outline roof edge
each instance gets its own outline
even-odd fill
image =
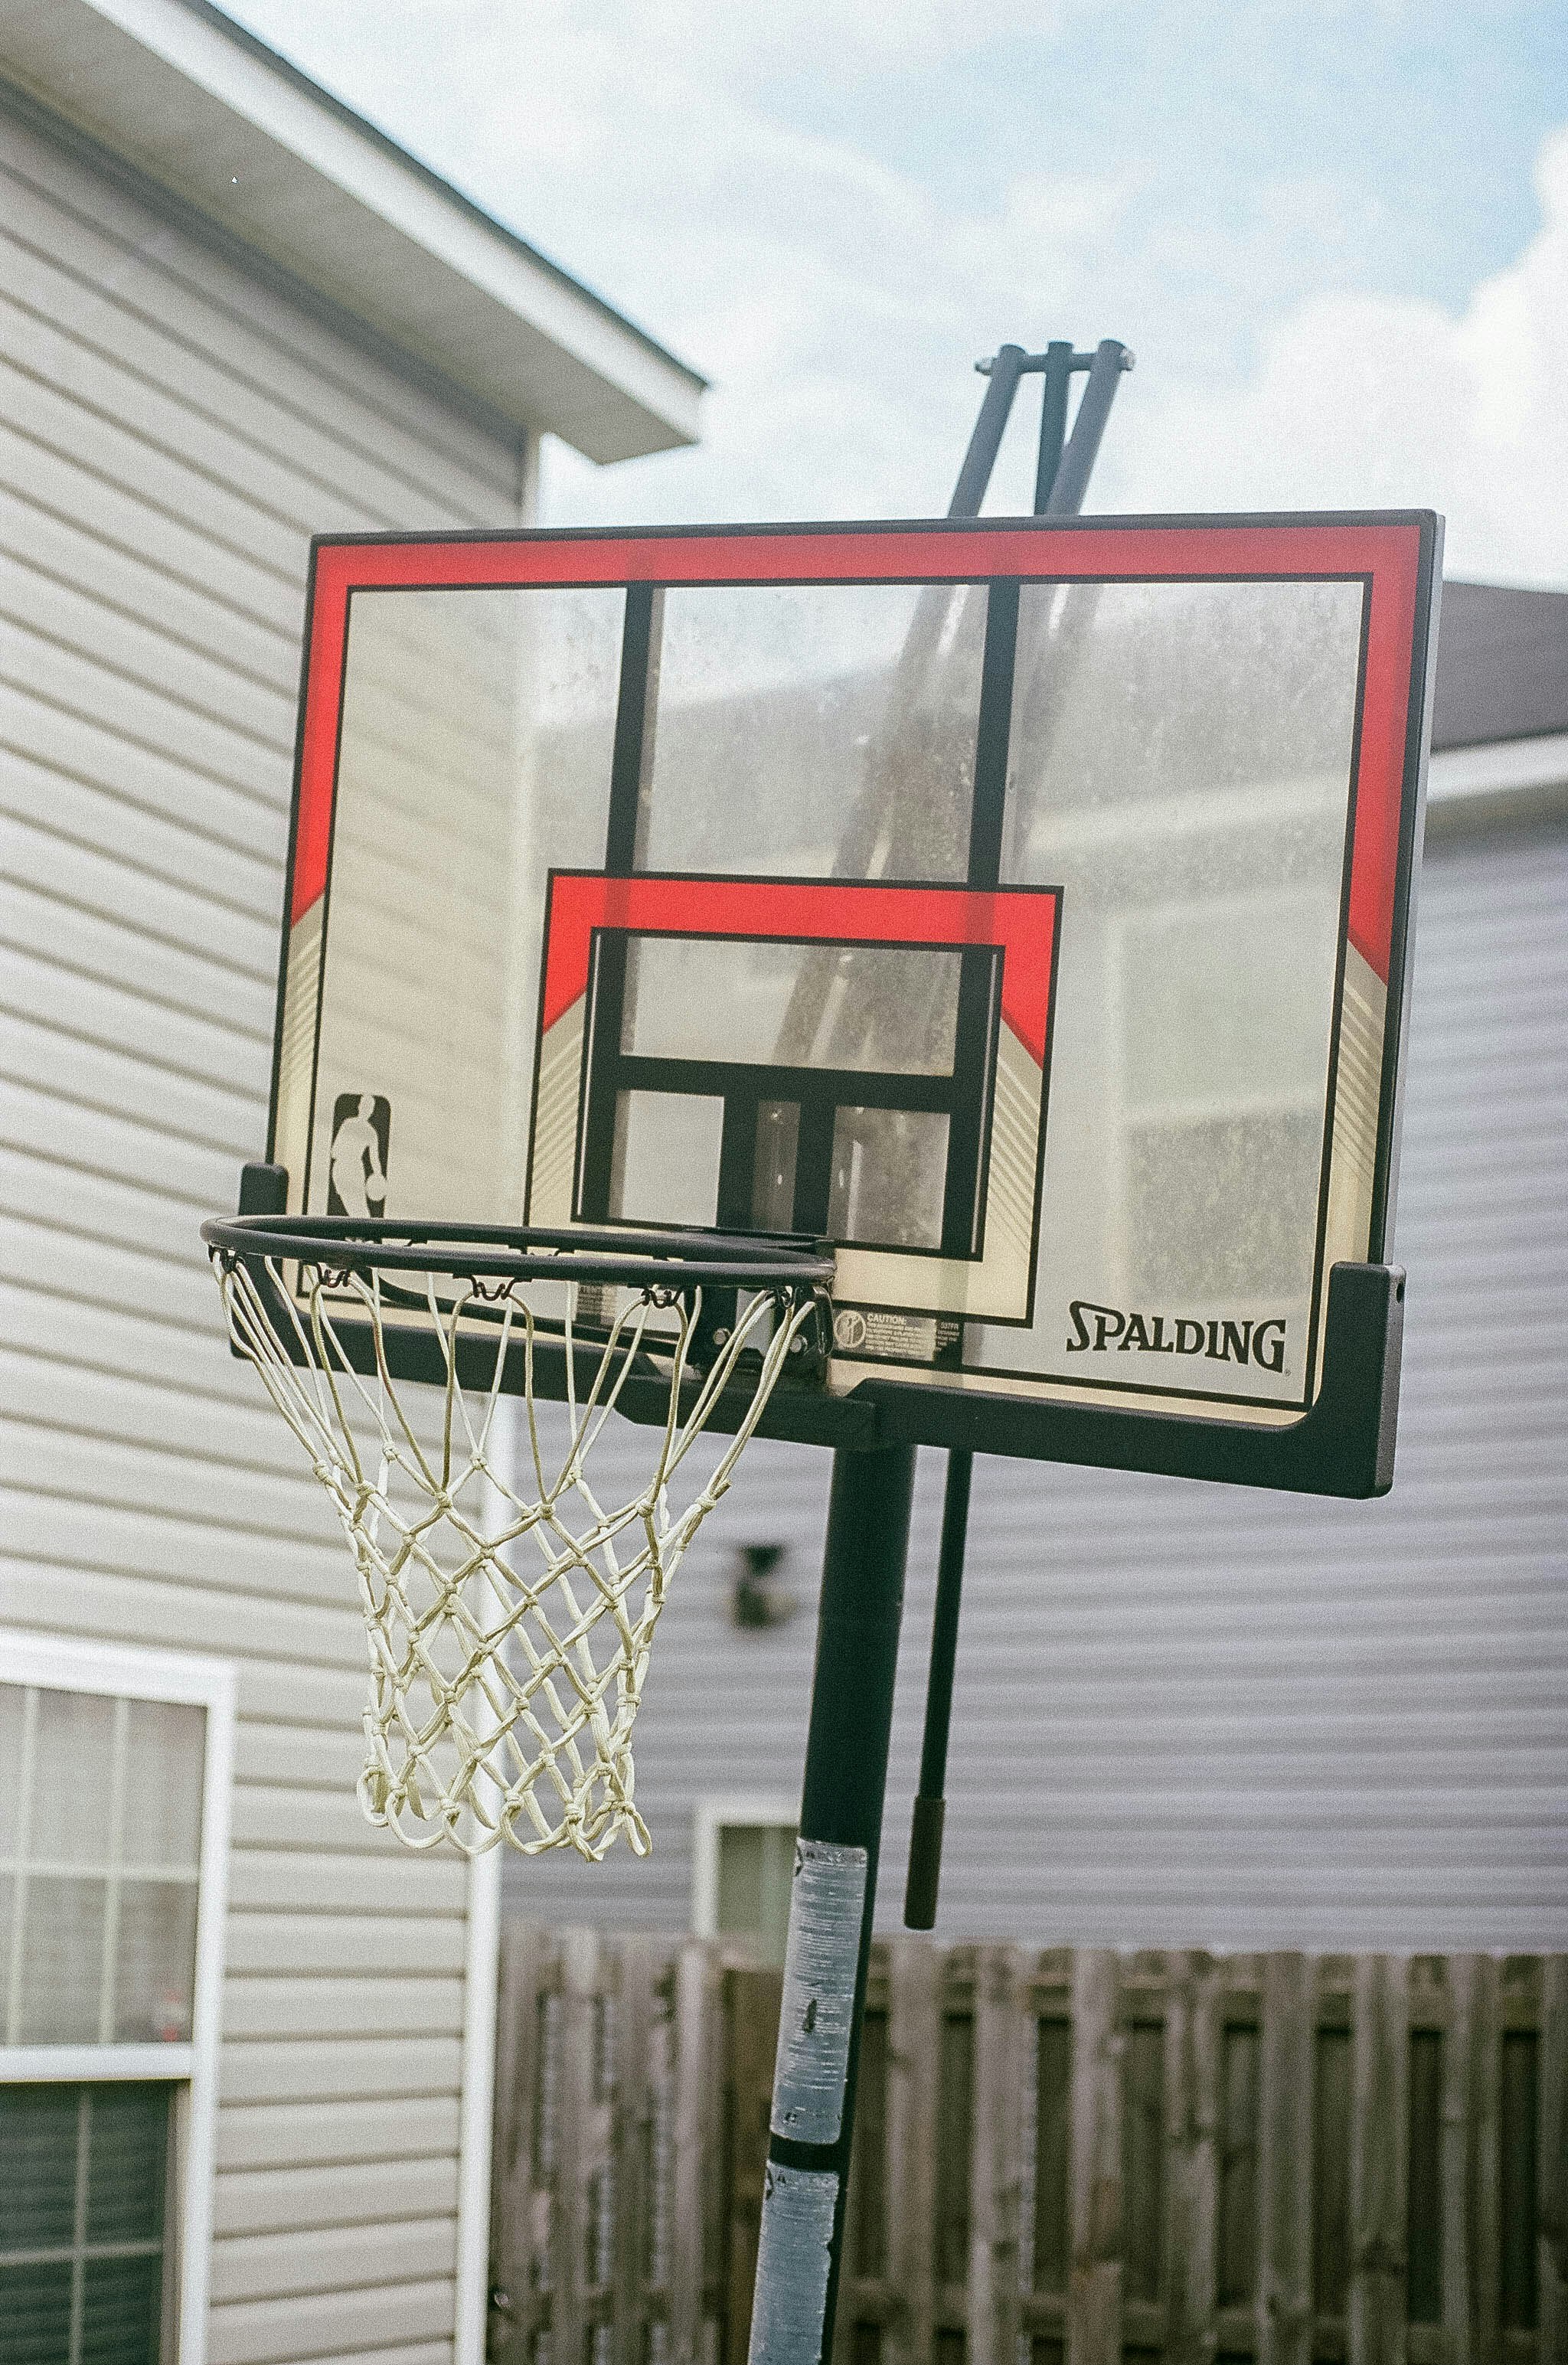
[[[210,0],[171,0],[171,5],[208,24],[224,38],[251,55],[423,184],[428,188],[463,211],[475,224],[497,237],[576,297],[593,307],[614,328],[634,338],[653,356],[678,372],[699,391],[707,391],[711,382],[596,290],[572,274],[375,123]]]
[[[0,73],[39,106],[263,262],[281,270],[372,332],[385,348],[434,375],[515,430],[553,432],[600,465],[696,443],[705,379],[650,335],[209,0],[34,0],[26,8],[0,10]]]

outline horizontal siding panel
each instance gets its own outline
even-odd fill
[[[0,345],[26,358],[21,382],[36,390],[36,407],[16,396],[16,414],[26,430],[59,442],[57,402],[62,398],[83,413],[80,441],[91,446],[98,425],[135,438],[145,453],[139,473],[152,478],[167,499],[166,463],[174,463],[218,496],[207,513],[223,540],[266,558],[275,546],[270,536],[341,531],[357,521],[386,528],[399,521],[380,507],[387,489],[384,476],[365,500],[366,472],[353,453],[341,455],[345,482],[336,484],[317,475],[310,463],[322,440],[302,427],[297,455],[285,458],[268,446],[288,431],[274,407],[193,355],[186,383],[182,382],[179,350],[150,331],[138,339],[131,320],[128,352],[118,350],[100,334],[62,328],[36,304],[19,301],[6,283],[17,275],[0,267]],[[221,387],[231,408],[227,418],[202,398]],[[57,286],[39,291],[58,297]]]
[[[185,1222],[192,1212],[230,1204],[234,1196],[234,1161],[229,1150],[182,1140],[159,1129],[147,1111],[139,1119],[113,1116],[0,1074],[0,1143],[12,1154],[0,1160],[0,1191],[14,1194],[0,1203],[14,1210],[49,1217],[58,1199],[26,1195],[30,1179],[39,1173],[53,1178],[56,1194],[79,1176],[95,1198],[73,1206],[103,1205],[109,1211],[101,1228],[104,1240],[135,1248],[147,1238],[153,1221]],[[171,1232],[163,1237],[168,1253],[185,1254]]]
[[[263,1119],[258,1101],[240,1092],[223,1093],[211,1084],[196,1082],[122,1051],[72,1034],[66,1026],[6,1011],[0,998],[0,1071],[16,1083],[134,1122],[144,1122],[151,1107],[161,1107],[172,1134],[226,1155],[236,1167],[253,1155]]]
[[[442,2281],[214,2307],[209,2318],[208,2354],[212,2365],[306,2365],[319,2358],[388,2352],[388,2365],[399,2365],[404,2357],[422,2359],[426,2352],[409,2344],[452,2334],[455,2303],[454,2283]]]
[[[0,488],[8,497],[0,510],[0,553],[39,582],[56,583],[161,639],[174,666],[191,664],[197,683],[209,665],[233,682],[238,695],[261,700],[263,712],[278,701],[290,718],[297,703],[300,612],[297,600],[274,588],[266,605],[275,615],[250,614],[215,582],[188,579],[185,570],[207,547],[190,544],[176,529],[140,533],[127,548],[109,533],[95,480],[62,463],[44,460],[41,483],[30,471],[26,481],[6,481],[6,463],[37,448],[0,441]],[[77,519],[57,504],[73,492],[85,515]]]
[[[79,1597],[83,1609],[94,1603],[102,1616],[132,1615],[155,1585],[185,1586],[214,1597],[202,1613],[222,1640],[212,1645],[287,1662],[317,1636],[301,1608],[347,1611],[358,1603],[352,1564],[335,1530],[324,1523],[319,1542],[279,1548],[276,1539],[224,1529],[217,1520],[185,1521],[84,1496],[28,1491],[25,1464],[19,1487],[0,1490],[6,1540],[20,1584],[28,1563],[58,1586],[62,1568],[72,1568],[88,1589]],[[311,1710],[265,1687],[272,1679],[256,1671],[255,1713],[275,1713],[281,1705],[301,1724],[312,1721]],[[322,1702],[343,1698],[345,1676],[327,1665],[318,1671]]]
[[[338,1792],[353,1787],[362,1763],[364,1742],[357,1716],[351,1724],[308,1729],[293,1723],[263,1722],[246,1718],[238,1727],[236,1738],[236,1777],[241,1781],[288,1786],[299,1793],[311,1789]]]
[[[231,555],[287,582],[302,574],[308,527],[272,510],[250,494],[243,472],[228,481],[192,463],[181,449],[178,427],[166,410],[150,420],[148,392],[126,374],[93,372],[94,385],[62,387],[46,381],[9,354],[0,356],[0,405],[14,430],[38,445],[71,458],[109,479],[134,487],[141,503],[196,526],[212,547],[212,558]],[[121,418],[110,406],[121,398],[129,401],[129,416]]]
[[[67,1418],[100,1409],[99,1389],[112,1396],[122,1383],[101,1383],[99,1376],[40,1364],[39,1384],[30,1400],[33,1418],[0,1417],[0,1475],[41,1493],[194,1519],[207,1525],[244,1528],[279,1541],[313,1542],[329,1530],[328,1502],[307,1470],[297,1480],[280,1471],[273,1476],[143,1444],[123,1442],[84,1427],[65,1426]]]
[[[424,1858],[426,1852],[410,1849],[398,1836],[368,1823],[352,1788],[332,1790],[297,1789],[275,1784],[245,1784],[236,1786],[232,1826],[236,1846],[268,1848],[307,1847],[313,1853],[358,1855],[373,1853],[403,1865]]]
[[[121,913],[108,918],[50,887],[41,889],[12,874],[6,880],[3,940],[21,952],[116,991],[131,991],[140,1004],[151,1004],[145,1026],[156,1057],[191,1064],[178,1053],[185,1022],[196,1021],[201,1041],[215,1028],[223,1028],[239,1048],[251,1041],[265,1054],[261,1073],[270,1070],[274,999],[271,978],[256,971],[247,975],[227,959],[184,948],[143,929],[136,914],[133,880],[121,880]]]
[[[337,1974],[348,1966],[372,1961],[388,1977],[411,1973],[461,1976],[465,1967],[465,1927],[460,1920],[409,1919],[396,1911],[368,1916],[332,1912],[311,1914],[244,1911],[229,1915],[224,1960],[230,1974]]]
[[[83,395],[162,450],[174,452],[219,482],[242,483],[266,512],[309,533],[316,513],[338,518],[346,503],[355,521],[417,528],[450,522],[450,510],[418,485],[395,479],[354,443],[329,436],[308,410],[280,405],[273,392],[252,384],[206,350],[95,289],[84,300],[82,282],[12,236],[0,242],[0,336],[42,374]]]
[[[370,2349],[333,2349],[329,2359],[319,2353],[296,2361],[296,2365],[452,2365],[454,2350],[450,2338],[392,2346],[379,2345]]]
[[[70,1306],[62,1306],[60,1345],[55,1358],[0,1348],[0,1414],[26,1423],[52,1418],[74,1436],[92,1435],[101,1445],[146,1450],[172,1466],[155,1475],[152,1503],[171,1510],[218,1512],[221,1519],[314,1536],[324,1525],[317,1515],[325,1503],[304,1453],[257,1384],[250,1401],[214,1401],[185,1384],[150,1384],[126,1373],[94,1370],[69,1360],[74,1348],[93,1349],[91,1328],[73,1320]],[[221,1365],[222,1345],[216,1340],[192,1340],[186,1363]],[[120,1499],[109,1474],[129,1463],[106,1461],[89,1489],[99,1499]],[[132,1477],[126,1500],[147,1500],[144,1479]],[[29,1463],[40,1485],[50,1462],[42,1456]]]
[[[418,2158],[424,2173],[431,2160],[442,2157],[454,2162],[458,2135],[458,2101],[455,2093],[445,2096],[295,2102],[224,2106],[218,2117],[217,2160],[219,2172],[315,2170],[322,2167]]]
[[[370,2032],[390,2041],[405,2037],[461,2036],[465,1991],[461,1978],[395,1977],[381,1963],[374,1923],[364,1929],[360,1945],[345,1954],[342,1976],[314,1977],[231,1976],[224,1985],[223,2026],[229,2039],[354,2037]],[[348,1976],[349,1965],[374,1976]]]
[[[219,2236],[282,2233],[324,2225],[353,2225],[379,2220],[388,2224],[454,2214],[457,2207],[456,2161],[450,2155],[380,2161],[369,2176],[362,2161],[290,2169],[219,2173],[215,2187],[215,2229]]]
[[[178,1198],[11,1151],[0,1150],[0,1205],[10,1216],[10,1270],[19,1290],[55,1305],[80,1299],[92,1310],[84,1334],[62,1311],[62,1337],[91,1350],[81,1359],[110,1365],[123,1352],[130,1364],[164,1379],[181,1372],[194,1393],[223,1395],[238,1381],[237,1401],[255,1403],[258,1384],[226,1348],[219,1294],[199,1237],[199,1224],[237,1196],[237,1170],[226,1161],[226,1194]],[[28,1318],[18,1305],[17,1340],[23,1341]],[[146,1333],[155,1327],[169,1334],[161,1350]],[[91,1219],[95,1200],[104,1211],[95,1237]],[[141,1359],[162,1354],[156,1367]]]
[[[148,189],[140,202],[118,177],[113,183],[88,173],[14,118],[0,136],[7,187],[6,215],[13,232],[83,280],[84,296],[123,306],[204,354],[219,356],[234,377],[290,415],[310,421],[383,465],[389,479],[423,487],[444,505],[443,522],[472,514],[476,522],[515,502],[517,474],[512,432],[492,433],[336,333],[313,308],[307,311],[211,247],[171,228],[162,193]]]
[[[450,2214],[410,2222],[343,2227],[329,2225],[215,2241],[212,2264],[213,2303],[353,2290],[399,2281],[427,2281],[454,2270],[455,2222]]]
[[[274,914],[241,914],[230,902],[218,902],[189,882],[161,880],[118,857],[77,844],[39,816],[39,825],[13,818],[0,837],[0,863],[12,884],[31,890],[43,908],[108,925],[96,939],[83,930],[72,947],[76,966],[91,968],[87,953],[95,941],[110,955],[105,972],[115,980],[132,952],[140,963],[151,957],[163,961],[162,997],[247,1030],[262,1029],[270,1042],[279,938]]]
[[[141,617],[106,597],[99,580],[81,587],[10,552],[0,528],[0,613],[22,637],[23,663],[33,637],[74,653],[150,701],[151,712],[185,714],[202,742],[220,750],[247,745],[274,761],[291,764],[297,704],[282,665],[271,683],[252,679],[220,648],[209,656],[175,637],[158,610]]]
[[[90,689],[102,704],[108,687],[106,678],[61,652],[41,662],[50,644],[39,643],[25,674],[14,651],[0,672],[0,742],[17,758],[36,762],[46,773],[28,799],[29,807],[53,820],[48,775],[57,770],[118,800],[125,814],[119,829],[133,848],[137,842],[136,813],[175,824],[196,837],[256,863],[280,863],[286,839],[290,785],[287,768],[278,764],[255,788],[182,760],[178,751],[118,731],[111,710],[101,717],[76,701]]]
[[[399,1912],[409,1915],[447,1916],[459,1922],[466,1911],[467,1866],[456,1858],[408,1851],[388,1836],[386,1855],[312,1853],[304,1833],[296,1835],[299,1844],[266,1850],[253,1844],[236,1851],[230,1871],[230,1900],[233,1909],[300,1912]],[[366,1825],[366,1842],[377,1835]]]
[[[417,1849],[368,1820],[351,1787],[323,1793],[289,1790],[279,1783],[238,1783],[234,1790],[234,1817],[230,1827],[236,1849],[301,1849],[313,1856],[344,1856],[382,1865],[388,1881],[398,1877],[398,1869],[433,1859],[442,1865],[450,1861],[441,1849]],[[465,1867],[452,1858],[452,1866],[460,1876]]]
[[[200,1306],[208,1319],[202,1325],[173,1319],[163,1282],[171,1271],[150,1261],[152,1281],[144,1302],[148,1307],[164,1306],[166,1318],[155,1318],[151,1311],[132,1315],[92,1302],[84,1276],[69,1255],[73,1236],[61,1234],[60,1279],[70,1286],[69,1295],[58,1286],[0,1287],[0,1333],[18,1353],[36,1358],[56,1355],[60,1365],[79,1364],[153,1383],[171,1398],[169,1424],[162,1434],[185,1436],[175,1396],[197,1396],[247,1411],[255,1410],[261,1385],[250,1365],[230,1354],[218,1326],[219,1308],[216,1286],[201,1272],[210,1295]],[[176,1266],[171,1277],[186,1278]]]
[[[174,790],[153,800],[161,809],[200,811],[196,801],[211,790],[216,810],[228,816],[252,807],[262,827],[288,796],[291,781],[291,742],[275,733],[263,739],[207,714],[178,690],[179,669],[162,686],[146,685],[118,663],[112,633],[81,648],[46,634],[27,618],[12,617],[0,645],[5,651],[4,679],[66,719],[71,734],[86,726],[108,734],[150,764],[163,766]],[[192,784],[182,799],[181,779]]]
[[[258,1036],[239,1037],[233,1029],[161,1004],[132,987],[79,975],[56,961],[0,945],[0,1007],[73,1038],[78,1037],[137,1061],[144,1072],[146,1105],[156,1105],[167,1090],[195,1103],[196,1095],[211,1095],[229,1104],[230,1124],[243,1124],[270,1090],[271,1045]],[[70,1049],[61,1045],[61,1063],[69,1070]]]
[[[306,1603],[224,1592],[215,1582],[211,1587],[100,1575],[59,1564],[32,1564],[0,1555],[0,1620],[52,1631],[73,1631],[106,1638],[131,1636],[151,1646],[285,1660],[303,1660],[360,1673],[365,1665],[365,1645],[357,1610],[350,1603],[337,1615]],[[213,1538],[214,1555],[221,1554],[223,1539]],[[104,1541],[106,1552],[114,1549],[112,1531]]]
[[[24,555],[39,565],[63,564],[64,543],[55,535],[56,522],[73,536],[96,540],[125,563],[144,566],[174,583],[179,593],[207,602],[234,619],[241,663],[252,666],[267,642],[298,650],[303,618],[305,569],[258,566],[236,552],[219,552],[196,521],[143,499],[137,487],[69,449],[56,450],[0,420],[0,486],[17,510],[12,539]]]
[[[220,2094],[225,2102],[353,2100],[403,2094],[456,2095],[461,2085],[461,2046],[454,2038],[417,2037],[392,2041],[369,2037],[316,2042],[225,2042],[220,2072]]]
[[[111,763],[106,777],[91,777],[82,758],[98,751],[86,734],[67,733],[59,717],[40,709],[27,715],[14,701],[11,720],[44,721],[19,753],[26,760],[0,764],[0,810],[10,819],[85,847],[112,849],[106,857],[124,869],[126,899],[133,902],[140,879],[160,879],[266,929],[280,927],[286,819],[275,817],[275,847],[256,834],[237,841],[194,825],[177,810],[171,818],[126,794]]]

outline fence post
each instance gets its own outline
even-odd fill
[[[1540,2329],[1539,2365],[1568,2365],[1568,1956],[1559,1955],[1543,1957],[1540,1968],[1540,2019],[1538,2054],[1540,2105],[1539,2134],[1540,2252],[1538,2319]]]
[[[550,2230],[551,2348],[552,2355],[575,2361],[585,2358],[588,2328],[589,2182],[598,2164],[595,2137],[596,2071],[595,2013],[599,1979],[599,1943],[592,1930],[575,1928],[561,1933],[561,1994],[555,2110],[554,2172]]]
[[[513,1923],[503,1927],[499,1963],[492,2146],[489,2329],[487,2349],[494,2365],[528,2365],[532,2348],[533,2278],[532,2251],[534,2236],[533,2182],[535,2121],[539,2086],[539,1986],[544,1939],[532,1926]]]
[[[1215,2294],[1217,2174],[1219,1974],[1213,1958],[1204,1952],[1169,1955],[1165,2030],[1170,2196],[1166,2235],[1168,2342],[1170,2365],[1213,2365],[1216,2347]]]
[[[1465,2292],[1471,2365],[1498,2365],[1501,2345],[1501,2266],[1499,2214],[1501,2138],[1501,1967],[1489,1956],[1473,1956],[1467,1959],[1469,2020],[1466,2057],[1468,2138],[1463,2184]]]
[[[888,2142],[887,2230],[889,2275],[898,2297],[897,2312],[887,2335],[887,2365],[928,2365],[933,2343],[935,2173],[940,2044],[939,1987],[942,1959],[931,1940],[901,1936],[889,1945]]]
[[[1258,2337],[1258,2365],[1311,2365],[1313,2336],[1312,2233],[1313,2116],[1316,2018],[1316,1965],[1301,1953],[1279,1953],[1263,1957],[1260,2118]]]
[[[967,2354],[972,2359],[1013,2360],[1016,2358],[1020,2323],[1021,2212],[1023,2180],[1023,2085],[1026,2075],[1025,1991],[1021,1950],[1014,1945],[977,1948],[974,1977],[974,2066]]]
[[[1068,2309],[1067,2365],[1121,2365],[1121,2041],[1117,2029],[1119,1964],[1114,1953],[1079,1949],[1073,1962],[1071,2137],[1073,2259]]]
[[[1348,2338],[1349,2365],[1406,2365],[1406,2185],[1408,2113],[1408,1964],[1402,1958],[1381,1955],[1357,1956],[1354,1976],[1353,2092],[1350,2191],[1351,2232]]]
[[[779,2026],[783,1978],[778,1969],[730,1968],[724,1981],[728,2038],[725,2085],[728,2103],[730,2181],[724,2242],[728,2358],[732,2365],[747,2356],[769,2141],[769,2118]]]
[[[719,2116],[722,2066],[720,1969],[711,1949],[700,1940],[682,1945],[676,1963],[674,2009],[674,2105],[672,2110],[668,2281],[671,2365],[704,2365],[703,2332],[711,2265],[719,2258]]]
[[[613,2247],[611,2260],[611,2354],[614,2365],[644,2365],[651,2242],[651,2173],[655,2118],[651,2073],[655,2006],[655,1952],[649,1939],[628,1938],[619,1942],[612,2099]]]

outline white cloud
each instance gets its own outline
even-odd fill
[[[688,0],[248,0],[250,19],[714,378],[702,449],[604,472],[555,452],[545,473],[550,514],[560,522],[929,513],[944,507],[980,391],[970,364],[1005,338],[1125,336],[1140,361],[1119,398],[1093,490],[1100,510],[1436,506],[1448,511],[1453,569],[1533,582],[1568,581],[1568,129],[1546,142],[1538,162],[1540,231],[1456,314],[1432,303],[1350,292],[1367,250],[1366,197],[1331,170],[1303,177],[1253,168],[1236,184],[1245,204],[1195,226],[1134,165],[1098,176],[1030,169],[958,205],[917,158],[890,164],[858,124],[913,68],[980,104],[968,57],[999,34],[1050,41],[1059,20],[1110,0],[786,0],[752,11]],[[784,119],[772,83],[831,72],[842,103],[816,131]],[[1027,501],[1029,403],[998,476],[1002,506]],[[1197,377],[1192,353],[1201,336],[1210,375]]]
[[[1263,508],[1431,506],[1448,512],[1447,565],[1452,574],[1547,584],[1568,583],[1568,127],[1544,142],[1535,173],[1543,226],[1513,263],[1479,285],[1458,318],[1432,304],[1322,295],[1293,309],[1270,334],[1257,375],[1222,391],[1146,383],[1120,422],[1121,442],[1108,444],[1100,491],[1121,507]]]

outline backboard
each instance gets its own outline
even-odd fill
[[[765,1426],[843,1442],[877,1434],[1153,1467],[1193,1466],[1167,1439],[1202,1430],[1215,1474],[1271,1479],[1279,1444],[1333,1393],[1329,1272],[1384,1259],[1392,1223],[1409,893],[1418,836],[1439,525],[1428,515],[1066,521],[320,541],[314,555],[270,1146],[294,1213],[811,1235],[833,1242],[838,1262],[826,1386],[807,1407],[781,1388]],[[1387,1384],[1381,1348],[1368,1366],[1372,1422]]]

